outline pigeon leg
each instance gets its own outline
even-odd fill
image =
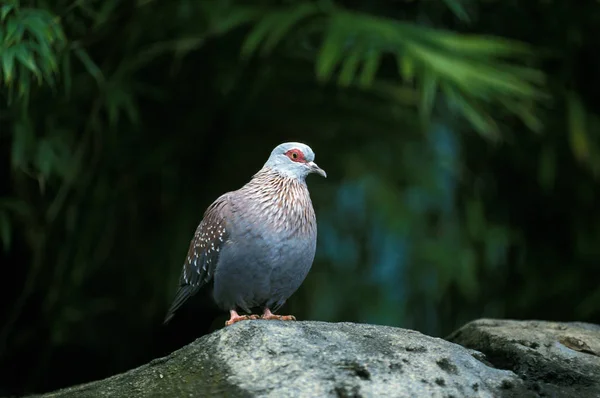
[[[292,315],[276,315],[271,312],[269,308],[265,308],[265,309],[261,318],[261,319],[266,320],[273,320],[294,321],[297,319]]]
[[[245,320],[252,320],[259,319],[259,315],[240,315],[234,310],[230,310],[230,318],[229,320],[225,322],[225,326],[229,326],[237,322]]]

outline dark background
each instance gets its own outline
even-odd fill
[[[469,320],[484,317],[600,322],[599,104],[600,4],[595,1],[469,1],[194,1],[190,0],[86,1],[1,1],[0,6],[0,241],[3,245],[0,269],[0,395],[42,392],[115,374],[164,355],[221,326],[227,317],[210,302],[208,289],[191,300],[166,328],[161,322],[172,299],[189,242],[206,207],[222,193],[239,188],[263,165],[273,147],[286,140],[309,143],[329,178],[307,178],[319,224],[318,251],[314,266],[303,286],[280,311],[303,320],[368,322],[408,328],[443,337]]]

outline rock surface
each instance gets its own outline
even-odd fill
[[[202,337],[170,355],[125,373],[102,380],[49,393],[39,397],[221,397],[457,397],[518,397],[557,396],[599,396],[600,360],[595,354],[600,346],[600,327],[591,325],[481,320],[470,323],[449,338],[487,353],[488,358],[479,352],[438,338],[429,337],[418,332],[391,327],[346,323],[258,321],[244,321]],[[562,344],[577,345],[577,349],[568,348]],[[563,337],[564,343],[556,342]]]
[[[586,323],[562,323],[535,321],[488,320],[483,319],[467,324],[447,338],[449,340],[484,353],[488,361],[497,368],[509,370],[518,375],[528,388],[539,396],[562,397],[600,397],[600,326]]]

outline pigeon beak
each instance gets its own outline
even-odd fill
[[[327,177],[327,175],[325,171],[319,167],[316,163],[312,162],[308,162],[308,166],[309,166],[311,172],[316,173],[320,175],[325,178]]]

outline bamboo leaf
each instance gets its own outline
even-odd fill
[[[3,248],[5,252],[9,251],[12,241],[12,234],[10,220],[8,216],[5,211],[0,211],[0,237],[2,238]]]
[[[101,70],[96,64],[89,56],[86,51],[81,48],[77,47],[73,49],[74,53],[84,66],[89,74],[95,79],[98,85],[102,85],[105,80]]]
[[[470,21],[470,20],[469,16],[464,7],[461,0],[443,0],[446,4],[459,19],[466,22]]]
[[[39,70],[30,52],[24,48],[20,48],[15,54],[17,59],[34,74],[37,78],[40,83],[41,80],[41,75]]]
[[[8,85],[11,83],[14,75],[14,67],[15,47],[10,47],[3,51],[2,56],[2,67],[4,78],[5,83]]]
[[[53,149],[50,142],[46,139],[42,139],[37,145],[37,149],[36,164],[42,178],[47,179],[50,175],[52,171],[54,157],[55,157]]]
[[[10,4],[6,4],[1,7],[0,8],[0,22],[4,22],[9,13],[14,9],[15,9],[15,4],[8,3]]]
[[[438,86],[436,76],[428,70],[425,71],[421,79],[421,99],[419,111],[422,119],[425,121],[430,119],[433,109],[435,101],[436,94]]]
[[[405,56],[397,55],[397,62],[399,75],[408,82],[412,82],[414,78],[415,74],[415,66],[413,60],[409,56]]]
[[[572,92],[567,94],[567,104],[568,126],[570,143],[573,153],[578,160],[583,161],[589,157],[589,142],[586,124],[586,112],[577,94]]]
[[[96,17],[93,25],[93,29],[96,29],[107,21],[109,20],[110,16],[114,11],[117,5],[118,5],[118,1],[112,0],[103,0],[101,9],[96,13]]]
[[[241,57],[244,59],[251,57],[256,51],[260,44],[267,36],[269,32],[272,28],[277,22],[279,15],[276,13],[271,13],[260,20],[248,35],[245,40],[242,46],[241,53]]]
[[[380,59],[381,55],[377,50],[373,50],[369,52],[369,53],[363,65],[362,74],[361,72],[359,83],[363,88],[370,86],[373,82],[380,64]]]
[[[18,93],[20,98],[26,103],[28,103],[29,95],[31,88],[31,83],[30,74],[25,72],[25,67],[21,66],[19,69],[19,73],[20,77],[18,87]]]
[[[486,57],[494,55],[494,56],[529,55],[533,55],[533,49],[527,44],[495,36],[475,35],[461,35],[449,32],[445,32],[435,38],[435,42],[449,51],[461,53],[465,55]]]
[[[293,25],[298,24],[300,21],[317,12],[318,10],[317,6],[312,3],[303,3],[293,8],[293,10],[280,13],[280,15],[273,29],[266,39],[263,45],[263,53],[266,54],[272,51],[274,47],[278,44],[286,33],[291,29]]]
[[[329,80],[341,58],[342,54],[342,48],[344,41],[343,29],[340,29],[340,20],[332,19],[329,24],[324,41],[322,44],[317,57],[316,66],[316,71],[317,79],[323,82]]]
[[[485,112],[466,99],[463,95],[448,85],[445,84],[441,86],[444,93],[450,102],[451,106],[457,107],[462,114],[471,124],[477,132],[493,140],[499,139],[500,135],[498,127],[492,118]]]
[[[543,123],[540,118],[535,115],[532,104],[522,103],[524,102],[518,102],[503,98],[501,102],[506,108],[508,110],[520,118],[523,123],[531,130],[536,133],[540,133],[544,127]]]
[[[71,93],[72,80],[71,71],[71,59],[70,52],[64,52],[64,57],[61,63],[62,67],[62,71],[61,76],[63,79],[63,86],[65,91],[65,95],[69,100]]]
[[[361,48],[357,47],[353,49],[343,62],[340,74],[338,79],[338,83],[343,87],[349,87],[355,77],[361,58],[362,53]]]
[[[6,24],[5,37],[4,39],[6,43],[11,44],[11,40],[16,41],[18,41],[18,37],[19,25],[17,21],[11,17]]]
[[[223,34],[227,33],[241,25],[248,23],[256,19],[260,15],[262,15],[261,10],[242,6],[232,10],[228,9],[224,15],[218,17],[211,25],[211,31],[217,34]]]
[[[29,125],[20,121],[14,124],[11,153],[11,161],[13,169],[21,169],[26,167],[30,159],[29,158],[34,141],[33,133]]]

